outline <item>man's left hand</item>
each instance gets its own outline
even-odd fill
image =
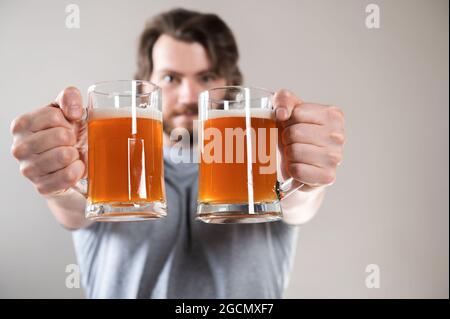
[[[279,133],[279,146],[282,160],[281,164],[282,172],[307,185],[301,189],[308,190],[332,184],[335,180],[337,166],[341,163],[343,156],[343,146],[345,142],[344,121],[344,115],[340,107],[303,102],[291,92],[286,90],[281,90],[276,92],[274,99],[274,105],[276,109],[276,116]]]

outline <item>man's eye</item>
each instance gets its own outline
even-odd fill
[[[166,75],[163,77],[163,81],[167,83],[171,83],[174,82],[175,79],[174,76],[170,75]]]
[[[213,75],[207,74],[209,75],[204,75],[201,77],[201,81],[205,83],[207,83],[215,80],[215,76]]]

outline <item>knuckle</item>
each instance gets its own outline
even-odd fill
[[[36,189],[39,194],[45,196],[45,195],[49,195],[50,193],[50,191],[47,185],[43,184],[40,184],[36,186]]]
[[[342,155],[339,153],[334,152],[331,152],[327,153],[328,162],[334,167],[338,166],[341,163],[342,159]]]
[[[55,125],[62,123],[63,119],[63,116],[60,109],[58,108],[53,107],[49,109],[50,111],[49,119],[52,124]]]
[[[76,182],[78,177],[76,173],[73,169],[68,169],[63,176],[63,180],[66,185],[72,185]]]
[[[17,159],[18,159],[17,146],[14,144],[13,144],[10,149],[10,152],[13,157]]]
[[[337,111],[342,119],[346,117],[345,116],[343,109],[341,107],[333,105],[332,107]]]
[[[75,137],[73,133],[69,130],[65,128],[59,128],[58,131],[58,137],[60,145],[73,145],[75,142]]]
[[[336,132],[332,132],[330,135],[331,140],[335,143],[339,144],[340,145],[344,145],[344,144],[346,140],[345,135],[341,133]]]
[[[34,165],[30,164],[21,164],[20,166],[20,170],[21,174],[25,177],[30,178],[34,175],[35,169]]]
[[[28,127],[29,123],[29,121],[28,116],[24,115],[21,116],[16,118],[12,121],[10,126],[10,130],[12,134],[16,134],[24,130]]]
[[[60,149],[57,153],[57,159],[61,164],[66,165],[71,163],[75,156],[74,148],[70,147]]]
[[[22,159],[25,155],[26,154],[28,149],[28,145],[27,144],[22,142],[23,143],[13,145],[11,148],[11,154],[17,159]]]
[[[333,170],[326,170],[324,171],[323,172],[323,183],[329,185],[329,184],[333,184],[336,178],[335,171]]]
[[[335,106],[329,106],[327,109],[327,115],[330,120],[334,121],[338,121],[342,122],[344,117],[343,118],[343,113],[341,109],[339,107]]]

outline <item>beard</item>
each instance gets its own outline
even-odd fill
[[[184,105],[182,110],[172,112],[169,116],[164,118],[163,123],[163,130],[170,138],[172,133],[174,139],[173,142],[179,142],[182,138],[182,134],[185,142],[189,142],[191,146],[198,141],[194,141],[194,129],[197,129],[194,126],[194,120],[197,120],[198,116],[198,104],[190,104],[188,105]],[[188,117],[185,119],[181,119],[181,123],[179,118],[184,116]],[[186,135],[187,132],[189,136],[187,140]]]

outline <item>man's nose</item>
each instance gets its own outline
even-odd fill
[[[199,95],[201,89],[195,81],[188,80],[184,80],[180,88],[179,99],[180,104],[196,104],[198,101],[198,93]]]

